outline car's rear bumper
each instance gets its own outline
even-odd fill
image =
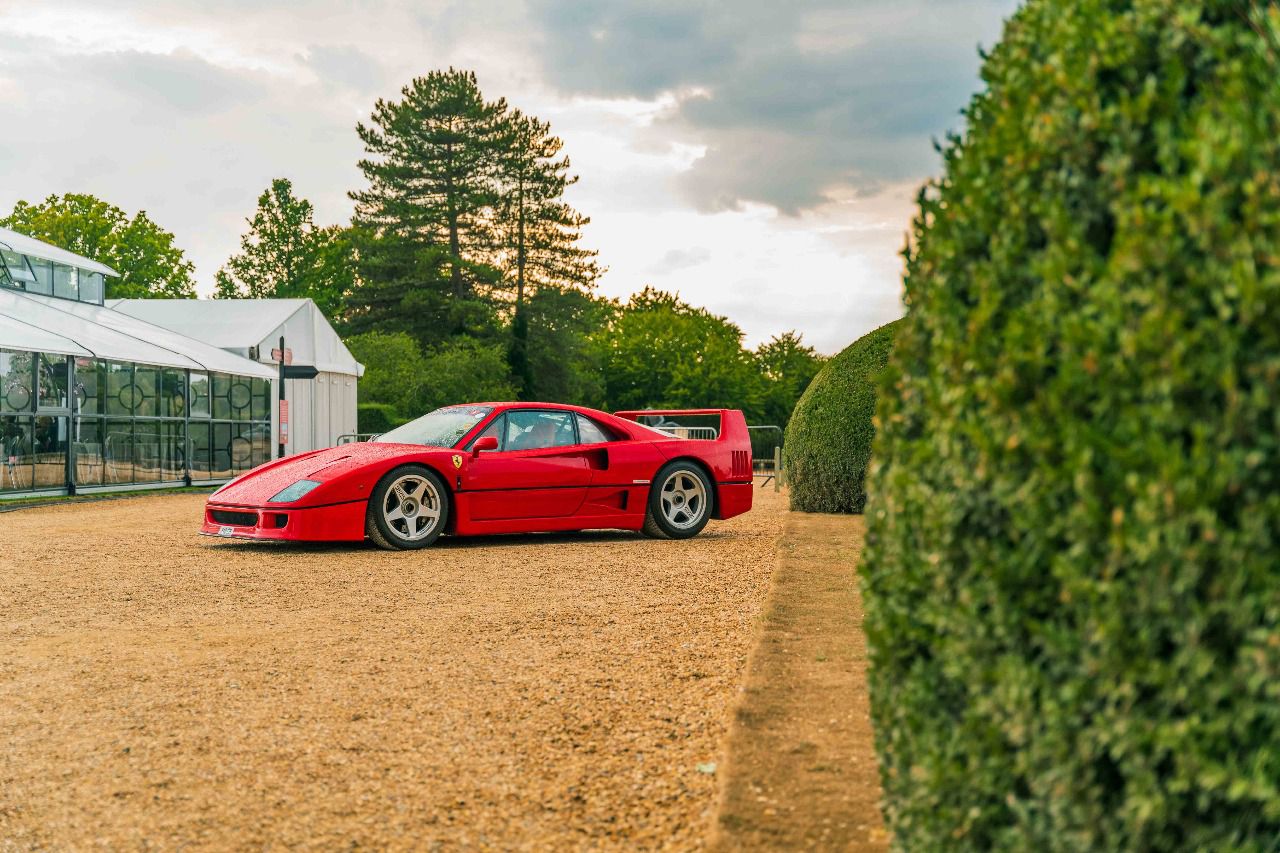
[[[714,517],[718,519],[728,519],[744,513],[751,509],[753,497],[753,482],[744,483],[721,483],[716,486],[717,496]]]
[[[206,505],[204,519],[199,534],[208,536],[269,541],[361,541],[364,537],[364,524],[367,501],[360,500],[340,504],[310,508],[248,507],[210,502]]]

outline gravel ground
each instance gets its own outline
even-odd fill
[[[716,762],[772,570],[785,502],[768,488],[757,491],[757,509],[686,542],[658,542],[619,532],[445,540],[424,552],[396,554],[365,547],[286,547],[208,540],[194,535],[204,496],[181,495],[32,509],[0,518],[0,849],[406,848],[694,848],[702,846],[716,803],[716,781],[706,763]]]

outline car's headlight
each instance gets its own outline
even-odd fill
[[[320,482],[311,480],[304,479],[296,482],[285,488],[268,500],[272,503],[287,503],[299,500],[315,488],[320,485]]]

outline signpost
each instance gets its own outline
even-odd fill
[[[272,359],[278,363],[279,367],[278,381],[279,419],[278,453],[277,458],[283,458],[286,454],[286,446],[288,434],[288,405],[285,394],[286,365],[292,361],[292,353],[285,345],[285,339],[283,335],[279,338],[279,347],[272,350]]]
[[[271,350],[271,359],[278,364],[278,399],[279,415],[278,452],[277,459],[285,456],[289,433],[289,407],[285,391],[285,379],[314,379],[318,374],[318,368],[310,365],[292,365],[293,358],[292,349],[285,347],[285,338],[281,335],[278,347]]]

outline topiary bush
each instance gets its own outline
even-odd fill
[[[882,388],[869,506],[864,588],[874,716],[890,829],[903,850],[1276,850],[1280,842],[1280,54],[1280,15],[1275,4],[1177,0],[1027,0],[984,65],[985,90],[967,108],[967,131],[945,147],[945,176],[924,191],[907,258],[906,316]]]
[[[899,320],[868,333],[831,359],[815,377],[797,403],[786,429],[784,440],[784,462],[792,509],[807,512],[862,513],[865,503],[864,480],[875,430],[872,422],[876,403],[875,377],[884,368],[893,345],[895,329]]]

